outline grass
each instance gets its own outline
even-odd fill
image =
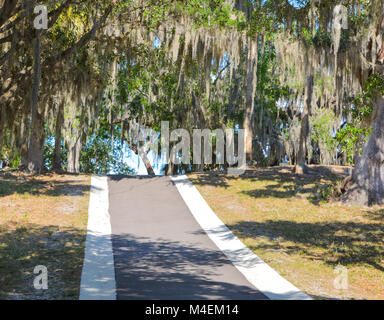
[[[283,276],[303,291],[317,299],[384,299],[384,209],[379,207],[361,208],[344,206],[335,201],[323,200],[331,194],[327,190],[334,187],[347,172],[347,168],[337,167],[311,167],[311,174],[301,176],[293,175],[287,167],[250,170],[244,176],[231,176],[215,173],[190,175],[191,179],[214,211],[247,246]],[[348,289],[335,289],[334,282],[336,277],[335,268],[340,265],[346,267],[348,272]]]
[[[54,174],[35,176],[30,176],[16,172],[0,172],[0,299],[77,299],[79,295],[80,282],[84,251],[88,211],[90,177],[85,175],[58,175]],[[33,270],[36,265],[45,265],[48,270],[48,290],[36,290],[33,285],[34,276]]]

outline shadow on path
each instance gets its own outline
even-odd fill
[[[163,239],[158,239],[154,242],[147,238],[137,238],[127,235],[113,235],[112,240],[114,249],[115,269],[117,284],[117,293],[118,299],[169,299],[173,300],[184,299],[266,299],[264,295],[249,286],[235,284],[224,281],[215,281],[211,278],[220,277],[219,268],[229,262],[222,253],[216,250],[201,249],[174,241]]]

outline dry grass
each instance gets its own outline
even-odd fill
[[[90,177],[85,175],[58,175],[54,174],[35,176],[30,176],[16,172],[0,172],[0,299],[78,299],[85,242],[89,196]],[[33,270],[36,265],[45,265],[48,269],[48,290],[36,290],[33,286],[34,275]]]
[[[292,175],[287,167],[260,169],[247,172],[244,176],[236,177],[217,174],[193,174],[190,178],[215,212],[242,241],[283,276],[303,291],[319,299],[339,298],[344,299],[384,299],[384,209],[377,207],[368,209],[343,206],[336,202],[322,201],[320,196],[328,185],[340,179],[340,175],[348,172],[347,168],[312,167],[312,174],[300,176]],[[334,288],[335,268],[340,264],[348,269],[348,289],[342,290]]]

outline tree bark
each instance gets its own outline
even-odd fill
[[[4,105],[0,105],[0,159],[1,157],[3,145],[4,135],[6,125],[5,120],[6,110]]]
[[[40,173],[43,167],[44,139],[45,141],[44,128],[44,116],[43,112],[39,112],[38,107],[39,99],[39,92],[41,73],[41,59],[40,55],[41,37],[41,31],[36,31],[36,37],[34,41],[34,71],[32,92],[31,99],[31,115],[32,113],[31,128],[28,152],[28,162],[27,167],[28,171]]]
[[[144,163],[148,174],[150,176],[155,176],[155,174],[151,164],[148,158],[147,157],[146,153],[141,150],[141,148],[139,148],[138,151],[139,156],[140,156]]]
[[[357,157],[350,185],[346,193],[342,196],[341,200],[350,205],[367,206],[384,204],[384,96],[378,96],[375,101],[372,131],[368,142],[364,145],[362,155]]]
[[[68,145],[67,164],[67,172],[72,173],[79,173],[80,171],[80,158],[82,146],[81,139],[81,133],[76,140],[75,141],[75,142]]]
[[[136,146],[138,145],[134,144],[133,144],[130,146],[132,150],[133,150],[135,154],[139,155],[143,162],[146,168],[147,172],[149,176],[155,176],[155,173],[149,160],[146,154],[142,149],[142,148]]]
[[[22,117],[22,122],[20,128],[20,144],[19,148],[20,150],[21,170],[25,170],[26,167],[27,169],[28,161],[28,142],[29,122],[29,117],[27,113],[24,113]]]
[[[244,130],[246,135],[245,142],[246,163],[249,164],[251,163],[253,159],[252,155],[253,133],[253,128],[252,121],[254,116],[255,102],[255,95],[257,79],[257,70],[258,48],[257,40],[249,39],[248,44],[248,54],[247,77],[246,98],[246,102],[245,115],[243,125]]]
[[[309,134],[309,119],[311,111],[312,97],[313,93],[314,77],[312,72],[307,78],[305,93],[305,99],[303,108],[301,128],[300,132],[299,149],[297,155],[296,164],[294,168],[294,173],[298,174],[302,174],[306,173],[308,169],[306,163],[306,159],[307,149],[306,144]]]
[[[58,112],[56,121],[55,134],[55,145],[54,149],[53,170],[55,171],[60,171],[62,170],[61,157],[61,152],[62,132],[62,127],[64,120],[64,104],[60,103],[58,107]]]
[[[19,0],[6,0],[2,7],[0,9],[0,28],[15,12],[16,8],[18,1]]]

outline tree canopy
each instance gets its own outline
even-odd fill
[[[132,132],[148,128],[160,133],[161,121],[169,121],[172,128],[184,128],[191,132],[197,128],[244,128],[247,134],[245,146],[247,164],[260,166],[277,165],[283,162],[293,164],[297,174],[307,173],[307,164],[323,164],[356,165],[353,175],[345,184],[344,201],[367,205],[384,202],[383,172],[384,136],[381,129],[384,124],[384,64],[384,0],[309,0],[305,1],[271,0],[143,0],[60,0],[0,0],[0,153],[3,165],[39,172],[43,170],[64,170],[69,172],[132,173],[125,160],[128,152],[139,154],[149,174],[153,174],[154,159],[150,159]],[[224,169],[222,165],[175,165],[169,162],[161,169],[167,173],[201,170]],[[34,29],[35,9],[38,4],[48,8],[48,29]]]

